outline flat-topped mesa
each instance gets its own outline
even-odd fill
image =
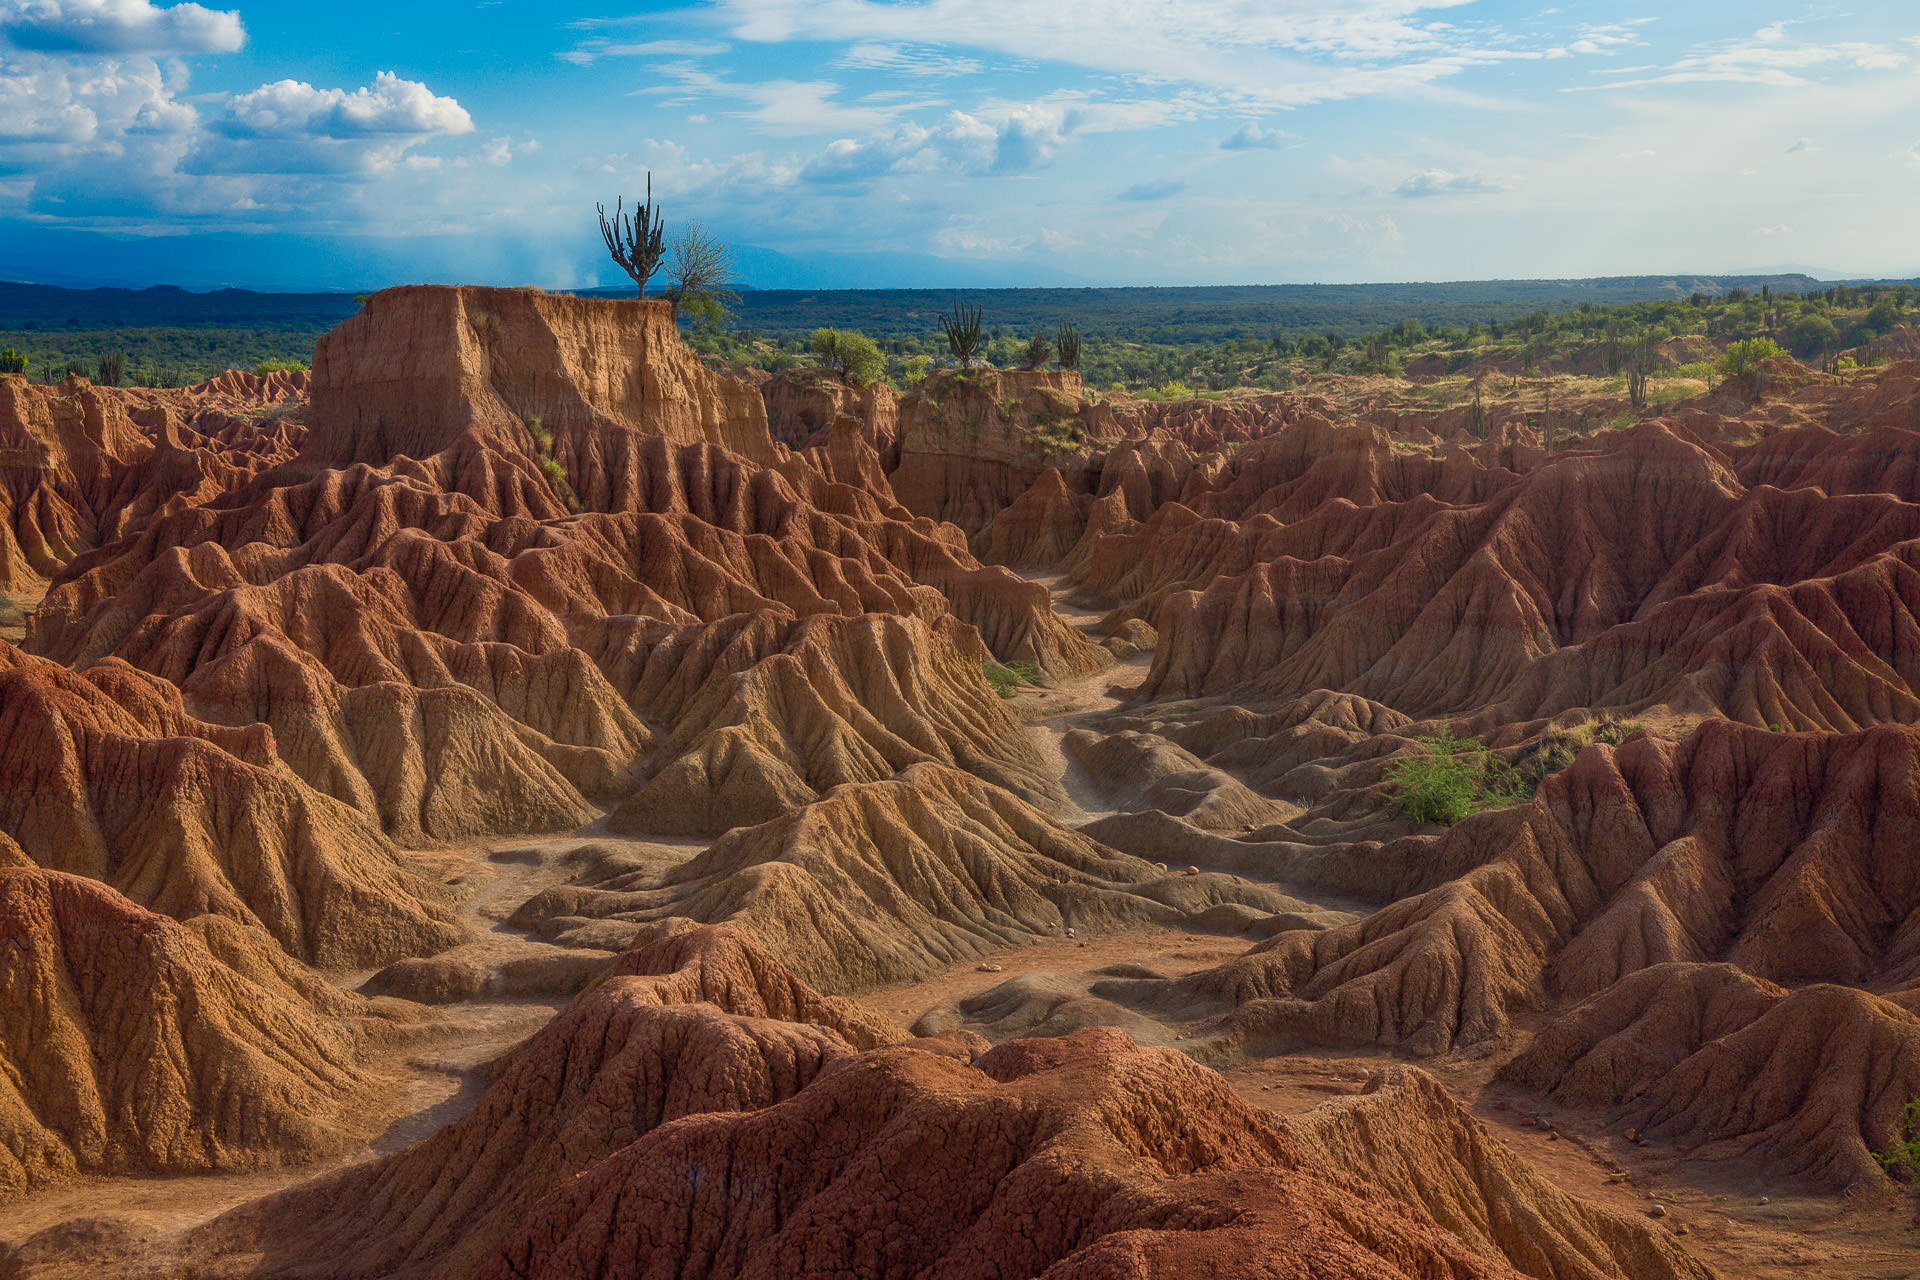
[[[317,344],[312,382],[312,429],[302,460],[319,466],[383,465],[401,454],[423,460],[465,440],[535,453],[542,447],[528,427],[535,424],[556,441],[611,427],[681,443],[713,443],[764,465],[777,461],[757,390],[708,370],[678,339],[672,306],[661,300],[609,300],[547,294],[536,290],[457,286],[408,286],[373,294],[361,312],[325,335]]]

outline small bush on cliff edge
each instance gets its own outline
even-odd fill
[[[1439,734],[1418,740],[1414,755],[1393,764],[1386,773],[1391,805],[1397,814],[1422,822],[1449,826],[1475,813],[1525,802],[1533,790],[1521,775],[1476,738],[1454,738],[1449,730]]]
[[[879,380],[885,371],[886,359],[875,342],[861,333],[824,328],[815,329],[810,338],[810,347],[823,366],[845,380],[859,386],[867,386]]]

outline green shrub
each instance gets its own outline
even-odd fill
[[[255,376],[265,377],[276,372],[307,372],[309,367],[306,363],[293,359],[274,358],[261,361],[254,366]]]
[[[0,351],[0,373],[25,374],[27,366],[26,357],[10,346]]]
[[[1890,1175],[1900,1177],[1911,1182],[1920,1180],[1920,1097],[1908,1101],[1903,1110],[1899,1136],[1891,1143],[1887,1151],[1875,1154],[1875,1158]]]
[[[1449,730],[1418,741],[1414,754],[1391,765],[1385,777],[1391,791],[1390,802],[1396,814],[1423,822],[1449,826],[1477,812],[1525,802],[1533,791],[1526,779],[1476,738],[1454,738]]]
[[[561,499],[571,511],[579,512],[583,507],[572,489],[565,470],[561,463],[553,457],[547,456],[539,459],[539,467],[557,497]]]
[[[983,661],[983,673],[987,681],[1002,699],[1013,699],[1019,687],[1037,683],[1040,677],[1040,671],[1037,664],[1028,660],[1018,660],[1003,665],[990,657]]]
[[[1758,337],[1731,343],[1720,357],[1716,367],[1718,372],[1727,377],[1737,377],[1743,375],[1769,358],[1785,354],[1785,350],[1770,338]]]
[[[871,385],[883,375],[886,365],[885,357],[873,340],[856,332],[823,328],[814,330],[808,345],[824,366],[855,385]]]

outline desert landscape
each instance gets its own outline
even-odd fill
[[[1920,238],[1920,8],[1897,0],[1522,4],[1521,0],[331,0],[0,0],[0,1280],[1920,1280]]]
[[[1897,1154],[1914,1140],[1920,1067],[1920,362],[1813,368],[1782,353],[1665,405],[1635,404],[1607,376],[1462,367],[1453,408],[1408,374],[1302,373],[1296,386],[1155,399],[1089,389],[1075,369],[936,368],[906,392],[809,370],[720,370],[681,341],[671,302],[424,285],[379,292],[318,343],[311,372],[230,373],[178,390],[0,376],[0,580],[21,619],[1,644],[0,1275],[11,1277],[1159,1276],[1662,1277],[1914,1274],[1916,1209]]]

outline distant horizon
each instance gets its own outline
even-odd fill
[[[1803,278],[1824,286],[1913,283],[1920,280],[1920,272],[1846,275],[1819,268],[1788,264],[1733,271],[1644,271],[1585,276],[1501,275],[1478,277],[1418,277],[1342,280],[1145,282],[1075,281],[1040,283],[953,282],[859,283],[762,283],[743,275],[737,286],[746,291],[770,293],[840,293],[937,291],[1122,290],[1344,288],[1540,283],[1584,284],[1597,282],[1654,280],[1755,281]],[[418,285],[434,285],[511,288],[536,287],[552,291],[615,296],[632,290],[631,284],[560,285],[533,281],[506,282],[470,279],[405,279],[379,284],[254,286],[226,283],[187,283],[166,279],[143,281],[124,278],[89,279],[55,272],[52,278],[33,278],[34,273],[0,261],[0,283],[81,292],[107,290],[133,293],[177,291],[199,295],[232,292],[272,295],[356,295]],[[995,263],[956,259],[954,265],[982,269]],[[648,296],[657,296],[658,282]]]

